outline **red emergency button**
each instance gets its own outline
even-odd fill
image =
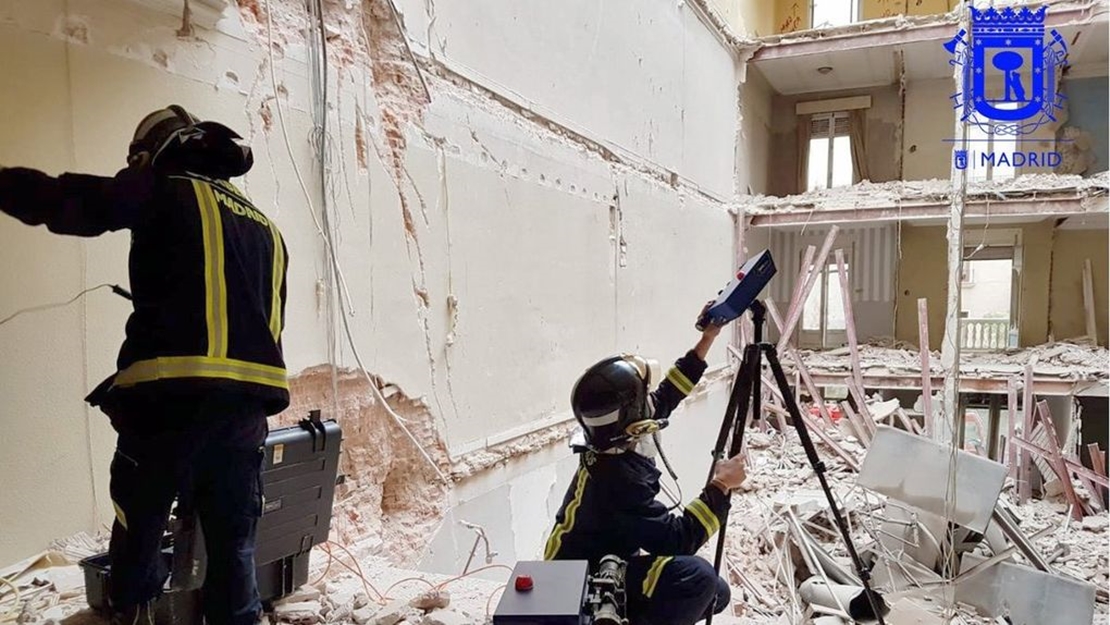
[[[534,584],[532,577],[527,575],[518,575],[515,580],[515,590],[519,592],[523,592],[532,591]]]

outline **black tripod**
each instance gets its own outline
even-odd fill
[[[836,525],[844,540],[856,573],[861,581],[872,616],[880,625],[884,625],[883,616],[888,610],[883,600],[870,586],[870,572],[863,564],[854,546],[846,523],[838,507],[825,476],[826,467],[819,457],[800,412],[778,357],[776,345],[763,341],[766,308],[758,299],[750,305],[754,324],[754,342],[746,346],[740,366],[733,384],[729,400],[714,451],[707,484],[712,480],[715,464],[724,457],[725,448],[728,444],[728,457],[734,457],[741,452],[749,406],[755,419],[761,414],[761,355],[765,353],[767,361],[806,454],[830,506]],[[722,561],[727,523],[722,523],[719,533],[714,565],[719,574]],[[711,614],[706,623],[712,625]]]

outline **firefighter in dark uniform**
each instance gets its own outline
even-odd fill
[[[719,462],[711,483],[677,515],[656,499],[660,491],[660,472],[648,451],[651,434],[664,425],[673,410],[695,386],[706,369],[705,357],[721,327],[708,326],[696,346],[677,361],[652,393],[650,367],[643,358],[628,355],[608,358],[590,367],[577,381],[572,394],[572,408],[586,438],[574,448],[581,453],[579,467],[568,489],[545,547],[545,560],[588,560],[593,571],[603,556],[613,554],[629,562],[626,573],[627,615],[632,625],[690,625],[728,607],[730,588],[707,561],[694,555],[719,528],[729,509],[729,493],[746,479],[741,457]]]
[[[174,496],[188,498],[199,517],[206,542],[207,566],[203,591],[205,617],[210,625],[257,623],[261,610],[253,563],[256,526],[262,507],[261,470],[268,417],[288,406],[289,394],[281,340],[285,311],[287,250],[277,227],[228,180],[246,173],[254,162],[250,150],[231,129],[215,122],[202,122],[177,105],[149,114],[137,127],[126,167],[112,177],[67,173],[55,178],[33,169],[0,168],[0,209],[29,225],[44,225],[54,233],[89,237],[127,228],[131,233],[129,269],[133,303],[115,373],[86,398],[109,416],[119,438],[111,467],[110,492],[116,515],[111,537],[111,605],[117,619],[127,623],[151,618],[151,602],[160,594],[168,574],[160,546]]]

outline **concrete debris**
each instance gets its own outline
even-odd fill
[[[1110,521],[1105,515],[1101,515],[1097,516],[1089,516],[1084,518],[1081,523],[1082,529],[1093,532],[1102,532],[1106,530]]]
[[[1110,349],[1085,343],[1057,342],[1027,348],[993,352],[966,352],[961,355],[961,375],[981,379],[1006,379],[1023,371],[1025,365],[1032,360],[1036,378],[1053,378],[1072,381],[1103,380],[1110,379]],[[860,366],[864,376],[921,376],[921,360],[916,348],[908,349],[862,344],[859,348]],[[850,356],[847,347],[823,351],[799,350],[804,362],[813,374],[832,374],[847,375],[851,370]],[[934,352],[930,361],[932,376],[944,376],[938,352]]]
[[[809,611],[828,607],[808,605],[803,596],[815,597],[814,585],[825,585],[822,575],[837,585],[835,568],[855,574],[846,549],[794,430],[784,434],[746,433],[749,474],[747,489],[734,497],[727,536],[726,563],[735,598],[746,603],[745,623],[805,622]],[[819,454],[828,467],[827,478],[849,526],[852,538],[865,563],[874,569],[873,583],[893,609],[887,622],[897,625],[929,625],[946,622],[941,551],[934,543],[945,539],[945,519],[860,487],[849,465],[829,449],[830,444],[839,446],[864,465],[866,449],[849,444],[835,428],[809,421],[810,429],[823,428],[824,437],[815,440]],[[974,581],[1003,563],[1025,574],[1036,574],[1070,589],[1106,588],[1108,566],[1104,532],[1110,518],[1105,512],[1087,517],[1086,526],[1068,522],[1067,504],[1035,499],[1022,506],[1009,504],[1006,490],[999,498],[1015,516],[1015,525],[1040,553],[1057,555],[1051,572],[1040,573],[1012,542],[990,525],[985,538],[965,530],[956,531],[956,554],[977,552],[978,563],[992,558],[991,566],[969,574]],[[966,602],[953,607],[965,623],[993,623],[996,615]],[[1086,608],[1105,620],[1108,611],[1104,595],[1091,593]],[[969,572],[969,566],[953,572],[953,576]],[[827,615],[813,611],[813,620]]]
[[[374,625],[395,625],[412,617],[420,617],[420,612],[410,606],[408,600],[396,600],[377,611],[372,618],[370,622]]]
[[[420,621],[421,625],[470,625],[476,622],[473,618],[467,615],[449,610],[432,613],[426,616]]]
[[[447,608],[450,603],[450,593],[445,590],[432,589],[410,600],[409,605],[414,608],[425,611]]]
[[[916,203],[947,202],[952,190],[951,181],[947,179],[877,182],[865,181],[849,186],[818,190],[790,196],[744,196],[741,200],[745,214],[754,215],[797,211],[802,212],[909,205]],[[1090,197],[1105,196],[1110,190],[1110,173],[1101,172],[1090,176],[1047,174],[1028,174],[1004,181],[983,181],[969,182],[967,193],[968,202],[980,199],[1000,200],[1033,197],[1073,197],[1077,195]]]
[[[276,621],[296,625],[312,625],[323,621],[320,613],[322,606],[318,601],[310,601],[294,602],[284,601],[274,606],[273,616]]]

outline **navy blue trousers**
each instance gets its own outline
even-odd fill
[[[117,448],[111,466],[110,494],[117,512],[110,543],[111,573],[110,599],[113,610],[125,613],[158,597],[170,572],[162,556],[162,540],[172,502],[177,495],[190,500],[203,528],[207,565],[202,594],[207,625],[253,625],[258,621],[262,608],[257,589],[254,556],[257,522],[262,510],[261,470],[268,427],[263,412],[240,407],[218,410],[201,405],[179,415],[144,415],[152,421],[141,422],[142,415],[112,421],[118,433]]]
[[[637,556],[630,559],[626,575],[626,593],[628,605],[628,615],[631,625],[692,625],[712,614],[720,613],[728,607],[732,595],[728,584],[718,576],[709,562],[697,556]]]

